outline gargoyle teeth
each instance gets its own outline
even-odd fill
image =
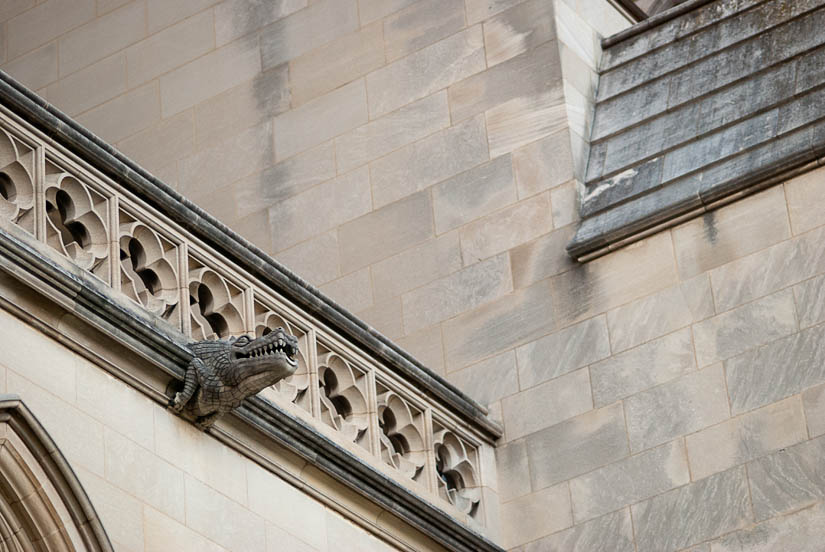
[[[241,358],[259,358],[279,353],[287,358],[290,362],[294,362],[293,356],[297,353],[298,349],[294,346],[290,342],[283,338],[278,338],[270,342],[249,351],[248,353],[240,354]]]

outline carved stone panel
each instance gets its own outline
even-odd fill
[[[70,259],[76,264],[108,282],[109,261],[108,202],[106,197],[76,176],[51,162],[47,162],[45,185],[46,240],[49,245]]]
[[[189,304],[191,324],[191,337],[197,341],[212,339],[236,337],[245,334],[243,290],[228,281],[214,270],[204,265],[196,259],[189,257]]]
[[[480,481],[477,467],[478,463],[478,453],[476,449],[461,439],[454,433],[435,421],[433,425],[433,437],[439,495],[452,504],[460,511],[472,517],[476,517],[481,498]]]
[[[129,214],[121,211],[119,217],[119,236],[120,286],[123,293],[148,310],[175,325],[180,327],[180,294],[177,269],[177,248],[175,244]]]
[[[423,413],[403,399],[400,395],[381,384],[377,384],[377,409],[380,432],[381,457],[387,463],[401,472],[407,477],[416,481],[421,480],[423,469],[426,463],[426,451]]]
[[[366,373],[354,365],[345,358],[322,345],[318,345],[318,380],[320,392],[320,413],[324,422],[341,432],[345,439],[356,443],[369,450],[369,438],[368,434],[369,418],[368,378]]]

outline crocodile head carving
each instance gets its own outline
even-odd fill
[[[255,340],[245,335],[229,341],[217,340],[200,341],[191,345],[194,357],[187,368],[183,388],[170,402],[170,407],[179,412],[185,409],[197,417],[197,424],[203,428],[209,427],[221,415],[239,406],[244,399],[294,374],[298,364],[294,357],[298,351],[298,340],[282,328],[278,328]]]
[[[252,377],[265,372],[273,372],[277,374],[283,374],[278,379],[292,375],[297,367],[297,363],[294,357],[298,350],[298,339],[280,327],[255,340],[244,335],[229,343],[229,361],[246,377]]]

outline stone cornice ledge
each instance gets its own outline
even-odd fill
[[[634,199],[616,207],[583,220],[574,237],[566,247],[568,255],[579,262],[586,262],[604,255],[742,198],[809,171],[825,166],[825,143],[769,166],[750,171],[702,191],[696,189],[695,182],[689,180],[674,186],[660,188],[654,192]]]
[[[0,226],[0,255],[5,261],[0,268],[152,362],[178,381],[182,381],[186,365],[193,355],[186,345],[189,340],[173,328],[130,304],[116,301],[104,284],[63,258],[51,256],[46,245],[36,241],[13,225]],[[238,418],[289,449],[341,482],[409,523],[447,548],[459,552],[504,552],[501,548],[414,492],[381,473],[310,426],[306,422],[262,398],[253,397],[233,413]]]
[[[19,116],[47,133],[51,138],[72,150],[90,164],[128,187],[131,192],[256,277],[364,348],[368,352],[385,361],[404,378],[414,383],[419,389],[450,408],[456,414],[494,440],[500,437],[503,431],[500,425],[487,417],[487,410],[419,362],[384,336],[322,294],[318,290],[190,201],[176,192],[109,145],[0,70],[0,102]]]

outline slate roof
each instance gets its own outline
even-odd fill
[[[606,39],[591,139],[591,151],[581,205],[582,224],[567,250],[574,258],[585,259],[620,245],[655,229],[702,213],[715,203],[771,183],[773,179],[825,156],[825,0],[694,0],[672,10],[677,15],[647,21],[613,39]]]

